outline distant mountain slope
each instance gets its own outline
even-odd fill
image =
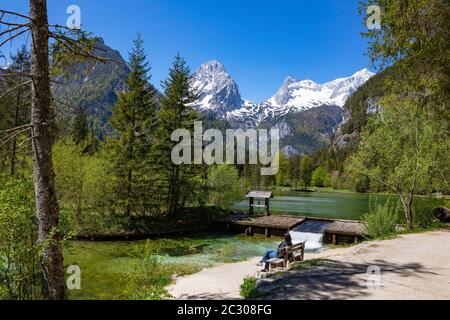
[[[348,144],[355,145],[359,137],[360,132],[365,127],[369,115],[377,111],[379,107],[378,104],[379,99],[386,93],[385,79],[395,71],[394,67],[390,67],[375,75],[365,83],[348,98],[344,106],[343,122],[339,127],[333,142],[334,147],[343,148]]]
[[[343,109],[334,105],[322,105],[317,107],[308,109],[304,111],[290,114],[263,123],[259,126],[270,128],[277,128],[280,130],[281,148],[286,155],[310,154],[330,144],[332,138],[337,128],[342,121]]]
[[[56,99],[65,103],[59,105],[57,112],[59,118],[69,122],[74,113],[74,108],[81,106],[83,107],[91,122],[97,134],[102,134],[109,131],[107,124],[113,106],[117,98],[117,92],[124,89],[129,69],[126,62],[118,51],[112,49],[105,44],[101,38],[97,43],[98,49],[94,50],[93,54],[110,60],[110,62],[87,62],[76,67],[69,78],[62,78],[58,79],[64,84],[54,84],[52,88],[53,94]]]

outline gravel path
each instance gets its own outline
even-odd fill
[[[426,233],[402,235],[391,240],[363,243],[353,247],[329,250],[318,254],[307,254],[306,259],[320,258],[325,260],[317,266],[292,269],[278,276],[263,279],[260,284],[260,290],[264,291],[267,299],[417,299],[450,299],[450,231],[438,231]],[[174,299],[239,299],[239,287],[245,277],[257,274],[260,268],[256,267],[259,257],[247,261],[230,264],[224,264],[211,268],[205,269],[198,273],[177,279],[176,283],[168,288]],[[380,269],[380,275],[370,276],[367,272],[369,267],[376,271]]]

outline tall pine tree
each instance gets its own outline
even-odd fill
[[[175,58],[173,65],[170,69],[168,78],[161,83],[164,89],[164,94],[161,100],[161,108],[158,114],[158,128],[156,138],[155,146],[156,172],[158,173],[160,192],[164,195],[162,201],[162,208],[167,214],[174,215],[180,212],[195,194],[196,189],[202,185],[200,180],[202,176],[201,171],[201,166],[190,164],[185,164],[177,165],[173,163],[171,158],[172,150],[178,142],[171,141],[172,133],[177,129],[186,129],[193,133],[194,122],[199,116],[192,107],[192,103],[197,100],[197,95],[192,89],[192,77],[191,72],[185,60],[178,54]]]
[[[81,144],[79,143],[85,142],[88,137],[89,133],[86,114],[83,108],[81,106],[77,108],[72,127],[72,132],[71,134],[73,139],[76,144]]]
[[[116,180],[116,187],[118,202],[126,216],[132,213],[143,214],[147,211],[146,199],[151,196],[150,172],[146,166],[151,149],[152,138],[151,134],[154,121],[156,106],[156,91],[149,83],[149,66],[144,49],[142,37],[138,35],[133,48],[129,56],[129,63],[131,71],[127,79],[125,91],[120,93],[116,102],[110,122],[115,132],[115,137],[108,141],[111,151],[113,170],[113,175]]]

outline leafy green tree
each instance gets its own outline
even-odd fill
[[[161,102],[161,107],[158,113],[158,127],[155,142],[155,170],[159,179],[158,184],[159,192],[164,195],[163,204],[163,210],[172,215],[177,214],[196,193],[198,187],[202,185],[200,169],[199,165],[189,164],[174,164],[171,157],[173,148],[176,146],[177,142],[172,141],[171,137],[173,132],[178,129],[186,129],[193,133],[194,122],[199,116],[192,107],[192,103],[197,100],[197,96],[192,87],[192,77],[191,72],[185,60],[178,54],[175,58],[173,65],[170,69],[168,78],[162,82],[164,92]]]
[[[32,147],[36,213],[38,229],[38,237],[37,242],[44,245],[41,251],[42,290],[44,298],[55,300],[64,300],[68,298],[68,294],[65,282],[63,256],[60,241],[62,237],[58,228],[59,224],[59,210],[54,183],[54,173],[52,160],[53,126],[51,121],[53,117],[51,85],[51,76],[49,50],[50,44],[59,49],[54,53],[52,58],[53,70],[59,70],[58,66],[65,62],[71,64],[87,58],[99,59],[92,54],[91,38],[86,33],[78,29],[68,29],[48,22],[47,0],[29,0],[29,15],[6,11],[0,9],[2,17],[13,17],[22,21],[15,24],[6,23],[0,19],[0,24],[9,28],[1,34],[9,34],[7,41],[1,42],[0,47],[10,42],[19,40],[19,36],[29,31],[32,49],[30,53],[30,73],[22,74],[29,79],[21,83],[6,94],[29,84],[32,86],[30,115],[31,123],[26,128],[28,132],[32,131]],[[23,132],[23,127],[10,128],[9,133],[15,138]]]
[[[290,161],[284,153],[280,153],[279,156],[279,171],[277,175],[276,176],[276,183],[278,187],[287,186],[289,185],[290,179]]]
[[[228,209],[237,201],[241,199],[242,195],[238,173],[235,167],[230,165],[219,165],[213,167],[209,170],[208,179],[208,185],[210,192],[210,200],[212,204],[220,208]]]
[[[53,147],[53,159],[56,176],[55,180],[58,191],[58,199],[62,210],[66,215],[66,227],[71,231],[84,231],[92,226],[91,221],[95,219],[95,225],[94,232],[99,232],[101,227],[102,220],[98,215],[104,213],[105,209],[110,207],[109,200],[113,199],[113,188],[109,174],[110,166],[109,162],[106,157],[99,153],[92,154],[84,152],[84,145],[76,144],[73,140],[69,139],[65,141],[58,141]]]
[[[9,177],[11,176],[0,175],[0,300],[23,299],[29,300],[42,299],[41,282],[41,274],[39,268],[39,255],[41,251],[41,247],[37,242],[37,225],[35,217],[33,180],[30,175]]]
[[[319,167],[315,169],[312,175],[312,184],[316,187],[321,187],[328,186],[330,179],[329,173],[324,168],[320,167]]]
[[[410,230],[414,227],[412,205],[414,198],[419,191],[433,191],[438,185],[434,180],[444,176],[448,176],[448,166],[450,150],[450,141],[445,130],[446,124],[445,120],[437,121],[431,115],[412,103],[408,106],[394,98],[390,99],[385,98],[384,103],[388,106],[370,119],[366,128],[362,134],[358,153],[352,157],[349,166],[353,174],[365,176],[382,184],[389,190],[399,195],[403,208],[405,219]],[[440,188],[446,188],[442,184]]]
[[[139,34],[129,57],[131,71],[128,77],[125,90],[118,95],[118,99],[114,107],[110,122],[114,130],[114,138],[107,140],[113,165],[113,178],[116,182],[117,197],[119,204],[123,209],[124,215],[130,215],[132,211],[144,210],[142,202],[146,197],[152,198],[149,168],[147,166],[147,160],[151,152],[152,136],[156,107],[155,91],[149,84],[149,77],[148,73],[150,69],[146,60],[142,38]]]
[[[396,94],[398,99],[414,99],[420,107],[426,109],[436,117],[450,119],[450,40],[450,2],[446,0],[366,0],[361,3],[361,11],[365,12],[368,5],[378,5],[381,9],[381,30],[372,30],[362,34],[370,40],[369,54],[373,62],[379,64],[382,68],[386,66],[395,65],[396,71],[389,76],[389,89]]]

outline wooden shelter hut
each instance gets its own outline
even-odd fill
[[[249,215],[253,215],[255,206],[257,208],[264,208],[265,217],[266,216],[270,216],[270,207],[269,202],[271,201],[269,200],[273,198],[273,193],[269,191],[249,191],[246,196],[249,200]],[[255,204],[255,199],[257,199],[259,203],[262,199],[264,199],[264,205],[259,204]]]

